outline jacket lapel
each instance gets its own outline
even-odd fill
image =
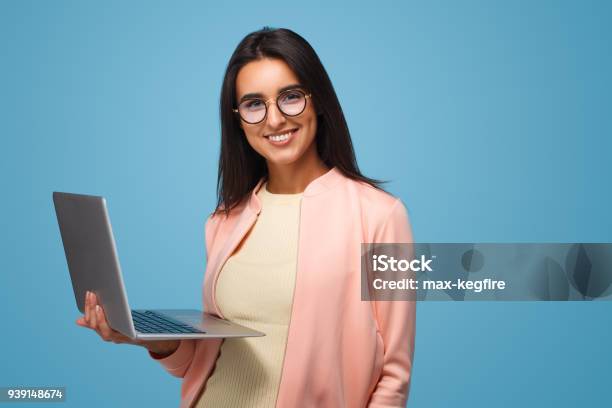
[[[211,263],[210,268],[207,272],[211,274],[211,279],[207,280],[209,287],[205,288],[205,293],[211,294],[211,304],[207,306],[212,306],[213,312],[222,318],[224,318],[217,305],[216,298],[216,284],[220,271],[225,263],[251,228],[255,222],[261,209],[261,204],[256,194],[263,183],[263,179],[258,182],[252,192],[247,203],[241,211],[238,220],[227,239],[222,245],[222,249]],[[210,307],[206,308],[210,311]]]

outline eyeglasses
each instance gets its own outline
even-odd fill
[[[283,115],[290,116],[296,116],[302,113],[305,109],[307,102],[307,98],[311,98],[311,93],[307,94],[301,90],[297,89],[293,89],[280,93],[276,98],[276,104],[279,110]],[[257,98],[250,98],[241,102],[237,109],[233,109],[233,112],[238,113],[243,121],[250,124],[256,124],[262,122],[267,116],[269,101],[275,98],[265,100]]]

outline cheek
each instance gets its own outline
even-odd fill
[[[316,115],[311,116],[306,122],[306,126],[308,130],[307,140],[309,144],[316,138],[317,128],[318,124]]]
[[[262,152],[262,147],[264,140],[260,137],[257,135],[250,132],[244,131],[245,136],[244,136],[246,139],[248,144],[257,152],[261,154]]]

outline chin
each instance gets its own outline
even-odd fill
[[[272,157],[267,160],[269,164],[280,165],[289,165],[293,164],[297,162],[299,158],[295,157],[288,157],[280,158],[276,157]]]
[[[278,165],[287,165],[292,164],[298,161],[302,155],[297,153],[289,152],[275,152],[274,154],[270,154],[266,156],[267,163]]]

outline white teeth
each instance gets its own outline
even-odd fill
[[[290,134],[290,132],[285,134],[280,135],[270,136],[269,137],[270,140],[278,142],[282,141],[287,140]]]

